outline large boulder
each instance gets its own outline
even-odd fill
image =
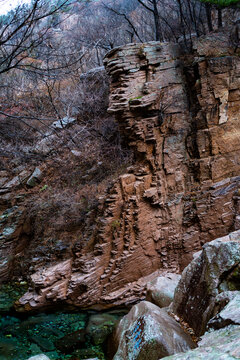
[[[228,302],[226,306],[219,312],[209,321],[208,326],[210,328],[219,329],[231,324],[238,325],[240,325],[240,291],[236,291],[232,292],[227,292],[227,296],[223,293],[217,296],[216,301],[218,303],[224,302],[226,301]]]
[[[160,307],[160,308],[169,306],[170,304],[173,300],[174,296],[174,292],[179,281],[181,277],[180,275],[173,273],[169,273],[164,276],[159,276],[147,284],[147,291],[146,300],[151,302],[155,304]]]
[[[183,354],[178,354],[164,358],[164,360],[218,360],[222,359],[227,360],[231,360],[240,359],[240,326],[229,325],[231,326],[222,329],[207,333],[203,336],[201,341],[198,343],[199,347],[195,350],[189,351]]]
[[[201,335],[205,332],[207,323],[213,315],[215,304],[215,298],[220,293],[226,291],[240,290],[240,266],[240,229],[222,238],[220,238],[204,245],[202,253],[187,266],[184,271],[175,292],[173,304],[171,308],[174,313],[181,317],[193,328],[197,335]]]
[[[146,301],[144,301],[132,307],[131,311],[125,316],[121,320],[117,328],[115,335],[115,340],[118,346],[119,343],[117,352],[114,357],[114,360],[123,360],[127,359],[136,360],[144,360],[149,359],[149,354],[151,354],[151,360],[156,360],[179,352],[183,352],[195,347],[195,346],[190,337],[186,334],[175,320],[167,314],[166,310],[162,309],[151,303]]]

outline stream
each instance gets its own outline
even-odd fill
[[[40,313],[32,315],[20,314],[16,313],[12,306],[14,301],[19,294],[10,286],[1,286],[0,293],[0,360],[25,360],[32,356],[40,354],[44,354],[53,360],[67,360],[65,359],[77,360],[95,358],[102,360],[111,358],[111,343],[108,339],[119,319],[128,312],[124,309],[99,312],[88,310],[82,311],[59,311],[48,313]]]

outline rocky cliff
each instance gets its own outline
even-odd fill
[[[18,310],[30,310],[60,302],[85,307],[105,308],[116,305],[129,304],[145,297],[145,283],[158,273],[179,272],[191,261],[193,253],[201,249],[203,244],[240,228],[239,208],[240,204],[239,182],[240,156],[240,119],[239,115],[240,101],[240,61],[229,45],[228,35],[222,33],[196,42],[194,54],[182,54],[179,45],[155,42],[143,44],[132,44],[112,50],[105,58],[105,66],[111,78],[110,101],[109,112],[114,113],[125,143],[134,150],[135,164],[108,189],[105,196],[100,198],[97,212],[88,214],[83,232],[74,241],[71,253],[67,251],[64,260],[34,268],[29,279],[30,289],[17,303]],[[9,239],[3,234],[5,247]],[[22,235],[17,234],[16,244]]]

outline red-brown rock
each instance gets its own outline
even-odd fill
[[[117,305],[130,304],[145,297],[146,283],[152,279],[152,273],[180,272],[192,259],[192,253],[200,250],[203,244],[240,228],[239,212],[240,204],[239,182],[240,158],[240,119],[239,115],[240,101],[239,83],[240,75],[240,57],[229,52],[227,57],[219,51],[217,56],[209,51],[211,38],[207,38],[206,47],[204,51],[204,38],[196,48],[194,62],[186,61],[175,44],[153,42],[144,44],[132,44],[112,50],[105,58],[105,66],[111,77],[110,100],[109,111],[115,114],[122,134],[134,152],[136,161],[126,174],[122,175],[99,201],[99,207],[95,217],[94,226],[89,227],[88,216],[80,240],[76,240],[72,254],[68,254],[70,266],[65,276],[54,279],[50,284],[46,277],[52,278],[53,266],[61,267],[62,263],[42,265],[47,269],[35,269],[36,275],[31,276],[31,290],[18,302],[18,308],[23,310],[37,308],[53,304],[56,300],[82,307],[94,306],[99,309]],[[39,271],[43,271],[43,286],[39,286]],[[221,41],[226,34],[220,34]]]

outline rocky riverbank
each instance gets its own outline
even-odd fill
[[[225,237],[217,239],[205,245],[201,253],[196,255],[195,259],[185,268],[173,295],[168,297],[168,307],[166,300],[166,293],[170,293],[169,289],[173,289],[173,281],[171,276],[158,278],[155,282],[155,287],[150,286],[151,297],[163,300],[165,307],[161,308],[158,300],[158,306],[146,301],[141,302],[133,307],[129,313],[121,320],[114,335],[116,350],[114,360],[143,360],[151,358],[151,360],[166,359],[203,359],[207,360],[220,359],[240,359],[240,230]],[[190,350],[197,347],[195,350]]]

